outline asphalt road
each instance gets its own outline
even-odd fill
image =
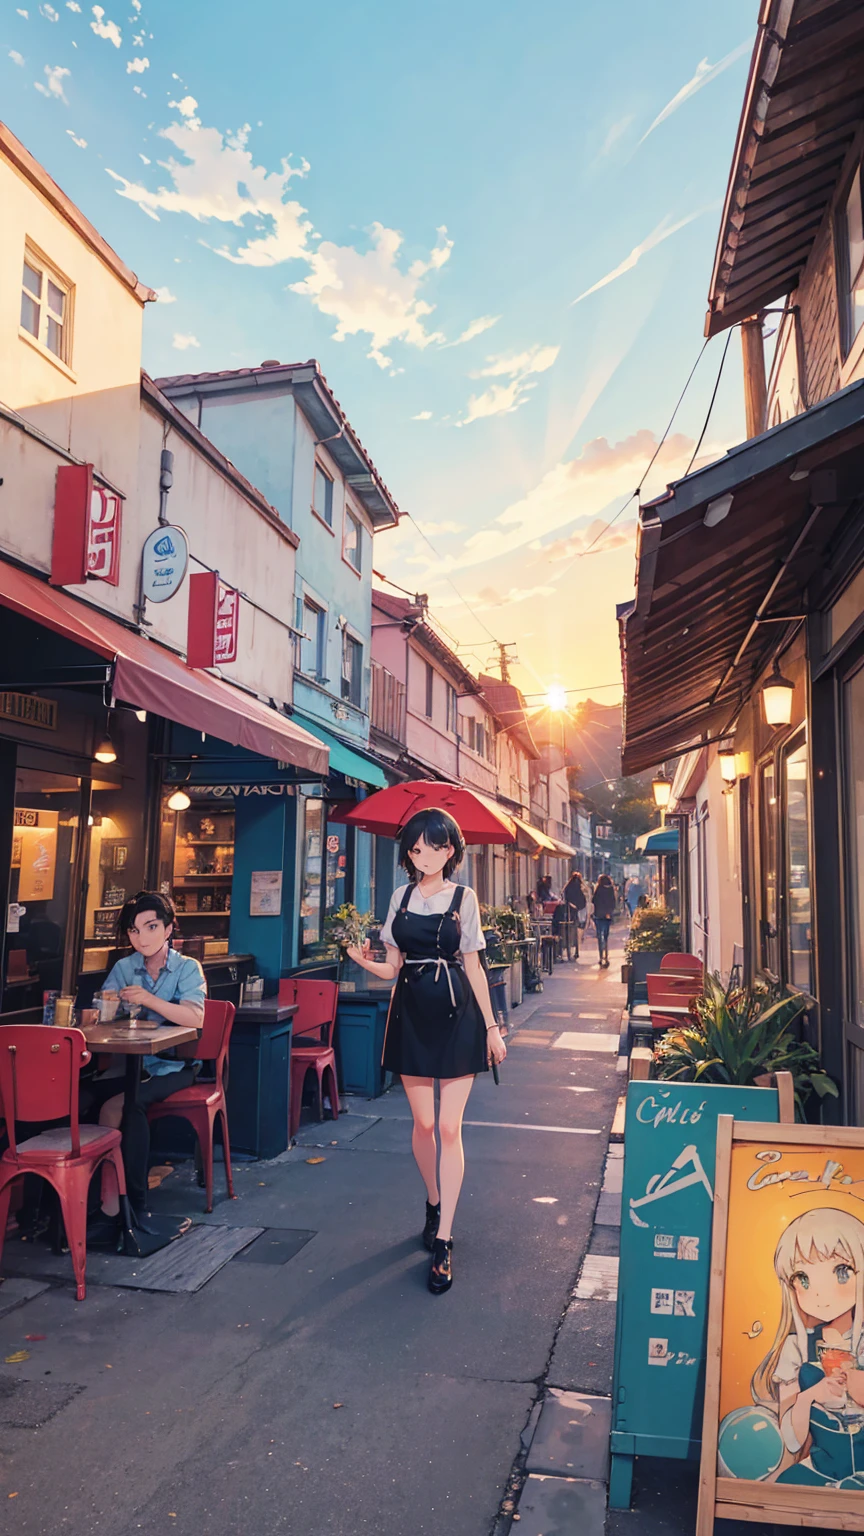
[[[411,1157],[409,1108],[400,1088],[375,1101],[353,1101],[338,1123],[303,1130],[304,1143],[275,1164],[242,1166],[235,1175],[240,1199],[216,1203],[212,1223],[315,1233],[287,1263],[231,1261],[196,1294],[177,1296],[92,1284],[84,1304],[57,1280],[39,1296],[0,1317],[0,1361],[22,1349],[30,1356],[19,1364],[0,1364],[0,1484],[5,1532],[42,1536],[62,1530],[120,1536],[194,1530],[198,1536],[291,1532],[301,1536],[486,1536],[494,1527],[530,1412],[547,1380],[554,1345],[591,1232],[611,1120],[622,1083],[614,1052],[555,1047],[561,1033],[616,1034],[622,994],[615,965],[601,974],[589,954],[577,964],[559,966],[543,992],[514,1013],[516,1029],[498,1090],[489,1075],[478,1080],[468,1105],[465,1137],[467,1173],[455,1230],[454,1289],[441,1298],[426,1291],[427,1257],[419,1242],[425,1194]],[[200,1215],[203,1199],[181,1167],[162,1186],[164,1203]],[[559,1386],[602,1390],[603,1383],[579,1380],[578,1350],[571,1378],[555,1377]],[[15,1271],[15,1245],[9,1245],[2,1273]]]

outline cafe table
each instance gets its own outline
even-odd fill
[[[138,1101],[144,1056],[155,1055],[200,1039],[200,1031],[197,1027],[166,1024],[145,1020],[118,1019],[110,1022],[78,1025],[91,1052],[125,1056],[125,1072],[123,1081],[124,1109],[134,1108]],[[123,1252],[128,1256],[137,1258],[159,1250],[179,1235],[180,1224],[176,1217],[157,1217],[148,1212],[145,1220],[133,1216],[127,1197],[121,1197],[121,1217],[123,1232]]]

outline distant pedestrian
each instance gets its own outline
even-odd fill
[[[642,891],[641,881],[638,878],[632,877],[625,882],[624,897],[624,901],[629,913],[631,920],[637,908]]]
[[[536,891],[537,900],[542,904],[552,899],[552,879],[551,875],[544,875],[537,880]]]
[[[563,891],[563,900],[567,907],[568,920],[575,920],[580,929],[584,929],[587,921],[588,909],[588,900],[580,872],[574,871],[571,875]]]
[[[593,901],[594,909],[594,921],[598,944],[600,968],[609,968],[608,950],[609,930],[615,913],[616,899],[614,887],[610,875],[604,874],[599,877],[594,893]]]

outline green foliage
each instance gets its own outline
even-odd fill
[[[680,919],[668,909],[660,907],[636,908],[629,937],[625,946],[625,952],[629,955],[636,952],[653,951],[662,954],[679,951],[681,947],[680,940]]]
[[[371,911],[361,914],[352,903],[344,903],[325,919],[325,935],[329,944],[337,946],[343,952],[350,946],[362,947],[368,928],[374,921],[374,915]]]
[[[519,915],[509,906],[494,906],[482,904],[480,910],[484,927],[495,928],[502,936],[515,938],[520,936],[519,929]]]
[[[765,1074],[783,1070],[792,1073],[798,1107],[803,1119],[803,1105],[814,1091],[820,1098],[839,1095],[834,1081],[823,1071],[816,1049],[796,1037],[793,1028],[812,1002],[803,992],[789,993],[779,985],[757,980],[750,988],[724,986],[717,974],[707,976],[704,989],[691,1005],[692,1020],[682,1027],[669,1030],[653,1053],[657,1077],[682,1081],[744,1086],[751,1086]]]

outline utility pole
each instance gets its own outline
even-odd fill
[[[509,669],[511,661],[515,662],[517,658],[508,656],[508,651],[515,650],[515,642],[499,643],[497,645],[499,654],[498,659],[501,681],[506,683],[510,683],[510,673]]]

